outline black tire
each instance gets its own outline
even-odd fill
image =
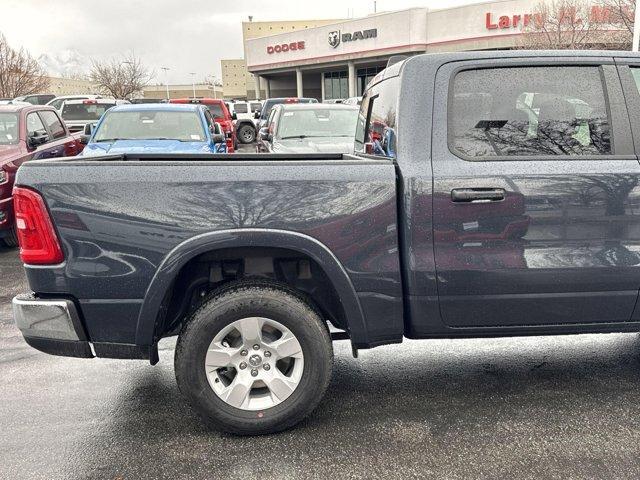
[[[178,386],[182,394],[186,396],[194,408],[208,425],[216,429],[239,435],[254,435],[274,433],[292,427],[311,413],[322,399],[331,378],[333,359],[333,351],[328,329],[312,306],[296,292],[278,283],[257,281],[238,283],[221,289],[206,300],[184,326],[179,336],[175,353],[175,369]],[[204,363],[207,350],[214,336],[233,321],[252,316],[260,316],[273,319],[288,328],[298,338],[304,357],[304,369],[298,385],[291,395],[278,405],[261,411],[252,411],[236,408],[226,403],[213,391],[207,379]]]
[[[242,125],[239,129],[237,135],[241,143],[246,144],[250,144],[254,142],[256,138],[256,133],[255,128],[249,125]]]
[[[15,228],[16,227],[12,227],[8,233],[3,239],[4,242],[6,246],[13,248],[18,246],[18,241],[17,234]]]

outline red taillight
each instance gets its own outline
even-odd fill
[[[85,99],[87,100],[83,100],[83,104],[96,104],[98,103],[97,100],[89,99]]]
[[[16,225],[16,229],[20,247],[20,257],[25,264],[49,265],[61,263],[65,258],[63,253],[46,206],[41,195],[34,191],[23,187],[14,187],[13,196]]]

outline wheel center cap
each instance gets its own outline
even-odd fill
[[[260,355],[254,354],[249,359],[249,364],[254,367],[256,367],[262,364],[262,358]]]

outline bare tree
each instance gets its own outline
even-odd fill
[[[8,45],[5,37],[0,32],[0,97],[12,98],[35,93],[44,92],[49,88],[50,82],[44,71],[35,59],[24,49],[17,50]]]
[[[528,23],[523,29],[520,41],[522,47],[530,49],[597,49],[610,48],[614,46],[619,48],[626,43],[626,26],[622,33],[618,24],[619,20],[612,12],[611,8],[603,3],[596,3],[586,0],[543,0],[536,7]],[[632,1],[636,0],[610,0],[615,2]]]
[[[606,10],[601,10],[604,16],[603,20],[622,27],[628,31],[630,35],[633,35],[634,19],[636,4],[636,0],[602,0],[602,7]]]
[[[93,61],[89,79],[101,89],[118,99],[124,99],[130,97],[134,94],[138,93],[150,82],[154,75],[146,68],[138,57],[132,53],[119,59],[112,59],[105,62]]]

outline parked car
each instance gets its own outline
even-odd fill
[[[208,109],[201,105],[155,104],[139,104],[137,105],[122,105],[113,107],[104,113],[91,135],[83,134],[82,141],[87,144],[82,155],[87,156],[110,154],[129,154],[142,152],[173,153],[227,153],[226,138],[219,125],[213,119]]]
[[[30,95],[15,97],[13,101],[24,102],[34,105],[45,105],[51,100],[55,98],[55,95],[51,94],[32,94]]]
[[[265,100],[261,110],[255,112],[254,116],[257,121],[256,126],[258,133],[262,127],[263,128],[268,118],[272,108],[276,105],[283,104],[310,103],[318,103],[318,100],[314,98],[304,98],[288,97],[286,98],[272,98]]]
[[[345,99],[327,99],[323,101],[323,103],[328,104],[341,104],[345,102]]]
[[[351,97],[343,101],[344,104],[349,105],[360,106],[363,98],[364,97],[361,96],[357,97]]]
[[[358,117],[354,155],[326,154],[239,155],[233,163],[216,156],[140,154],[125,161],[103,158],[26,163],[18,172],[15,193],[21,253],[32,293],[14,298],[14,315],[27,343],[42,351],[67,356],[158,359],[158,340],[178,334],[174,369],[180,390],[209,425],[238,434],[263,434],[291,427],[311,412],[320,401],[331,379],[333,339],[349,339],[353,351],[414,339],[458,338],[640,331],[640,228],[640,121],[638,117],[640,55],[627,52],[530,52],[514,50],[416,55],[390,66],[369,83]]]
[[[261,104],[254,102],[254,108],[251,103],[243,101],[235,101],[227,104],[232,117],[235,118],[234,123],[234,127],[235,135],[239,143],[245,144],[249,144],[254,142],[256,138],[256,131],[255,124],[253,119],[255,112],[261,108]],[[255,105],[258,105],[257,109]]]
[[[6,105],[0,106],[0,237],[7,246],[16,246],[17,242],[14,219],[12,190],[16,172],[21,165],[31,160],[52,158],[77,155],[82,149],[78,137],[71,134],[54,109],[50,107],[34,106],[30,104],[22,105]]]
[[[98,122],[104,113],[109,109],[117,105],[122,105],[130,103],[125,100],[119,100],[103,98],[97,99],[73,100],[64,101],[60,110],[62,117],[72,132],[84,132],[86,125]]]
[[[358,107],[335,104],[281,104],[274,106],[265,126],[261,129],[257,146],[257,152],[276,153],[354,153],[354,139],[359,111]]]
[[[101,95],[87,94],[81,94],[79,95],[70,95],[60,96],[56,97],[49,101],[46,105],[51,106],[57,110],[61,110],[62,106],[65,101],[75,100],[94,99],[98,99],[103,97]]]
[[[228,153],[233,153],[237,149],[238,141],[234,129],[233,121],[235,120],[234,116],[231,114],[224,101],[220,99],[206,98],[185,98],[181,99],[172,99],[168,102],[178,104],[201,104],[206,106],[209,110],[217,123],[219,123],[228,139],[227,144]]]

